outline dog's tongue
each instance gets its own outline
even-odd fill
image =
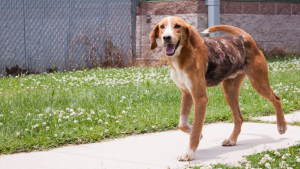
[[[172,54],[173,53],[175,49],[175,45],[173,44],[168,44],[165,46],[166,54]]]

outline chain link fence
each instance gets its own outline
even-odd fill
[[[112,67],[120,67],[125,65],[132,61],[132,46],[131,27],[132,18],[135,19],[131,12],[131,0],[34,0],[0,0],[0,75],[8,74],[12,71],[16,70],[25,72],[34,73],[61,71],[80,68],[91,68],[99,66]]]

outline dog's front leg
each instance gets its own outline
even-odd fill
[[[188,123],[188,118],[190,114],[193,103],[193,99],[189,91],[185,90],[180,90],[182,91],[181,106],[180,118],[179,125],[179,129],[184,132],[188,134],[190,134],[192,126]]]
[[[188,149],[185,153],[178,157],[179,162],[180,161],[187,161],[192,160],[194,159],[196,150],[199,144],[199,140],[204,122],[208,100],[208,98],[206,92],[206,88],[205,83],[199,83],[204,85],[195,84],[193,88],[191,90],[193,100],[195,104],[194,113],[194,117],[193,126],[191,130],[190,139],[190,144]]]

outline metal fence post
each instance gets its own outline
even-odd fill
[[[132,59],[133,61],[136,56],[136,7],[138,6],[139,2],[139,0],[131,0],[131,37],[132,53]]]
[[[208,27],[214,26],[215,25],[219,25],[220,23],[220,0],[205,0],[205,5],[208,5]],[[214,32],[216,33],[212,33],[210,34],[211,38],[213,36],[220,35],[220,32]]]

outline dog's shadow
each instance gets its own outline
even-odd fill
[[[287,138],[274,139],[270,137],[264,135],[256,134],[250,134],[253,136],[259,136],[260,138],[255,139],[251,139],[239,141],[237,143],[235,146],[221,146],[221,141],[219,146],[217,146],[205,149],[198,149],[196,152],[196,156],[195,160],[200,160],[203,162],[208,161],[212,159],[221,159],[220,155],[230,153],[237,151],[239,151],[251,148],[252,149],[254,154],[254,150],[253,147],[255,147],[259,145],[264,145],[270,143],[277,143],[287,139]],[[200,146],[201,148],[201,143],[200,142]],[[243,155],[247,155],[249,154],[245,154]]]

